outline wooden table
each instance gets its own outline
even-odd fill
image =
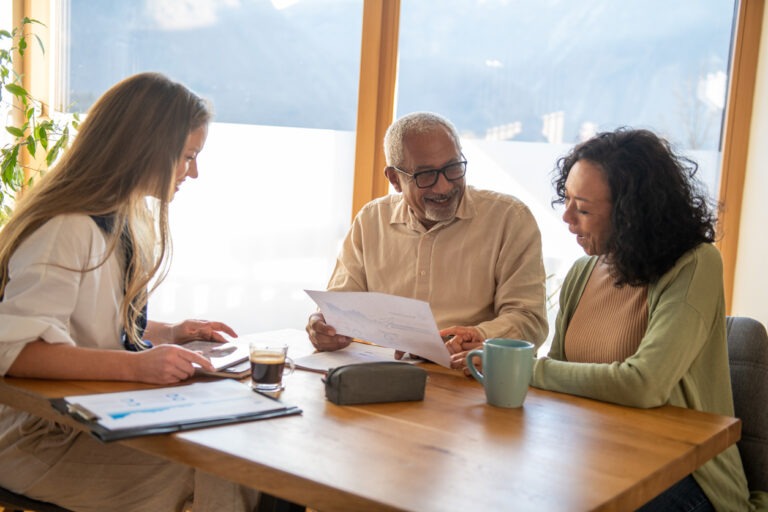
[[[524,510],[633,510],[740,439],[740,420],[668,406],[649,410],[634,409],[531,388],[522,409],[503,409],[486,406],[482,386],[458,373],[429,364],[430,375],[424,401],[339,407],[325,400],[320,374],[298,371],[284,379],[287,387],[281,399],[303,408],[303,415],[120,441],[126,445],[189,465],[303,504],[320,511],[402,510],[419,511]],[[46,398],[147,387],[138,384],[39,380],[0,378],[0,401],[39,415],[80,426],[73,420],[60,416],[48,405]]]

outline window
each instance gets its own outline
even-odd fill
[[[288,0],[254,1],[114,0],[107,2],[70,0],[62,10],[62,26],[66,31],[67,66],[62,75],[66,96],[60,99],[70,110],[83,111],[110,86],[126,76],[143,71],[161,71],[212,101],[216,114],[205,148],[199,157],[200,179],[186,182],[170,207],[174,257],[169,276],[150,300],[150,315],[157,320],[176,321],[194,316],[225,321],[241,333],[303,325],[315,306],[302,289],[324,289],[333,267],[338,246],[348,227],[351,203],[362,15],[362,0],[330,0],[302,2]]]
[[[529,205],[542,231],[549,290],[553,294],[573,261],[583,254],[550,202],[554,195],[550,174],[557,160],[576,143],[598,132],[625,126],[651,129],[663,135],[700,165],[700,176],[716,198],[719,172],[721,128],[724,107],[734,9],[734,2],[686,0],[672,3],[656,0],[557,2],[511,2],[503,0],[447,0],[437,9],[427,3],[403,1],[401,9],[397,116],[416,110],[431,110],[449,117],[460,131],[468,163],[467,183],[513,194]]]
[[[200,159],[201,179],[183,187],[171,210],[176,253],[170,276],[150,303],[154,316],[169,320],[202,315],[227,321],[242,332],[302,324],[313,307],[301,289],[325,287],[339,243],[349,223],[363,0],[207,0],[109,1],[68,0],[63,10],[67,39],[64,104],[82,112],[108,86],[125,76],[143,70],[161,70],[213,100],[218,114]],[[735,3],[687,0],[673,3],[635,0],[615,4],[594,0],[582,2],[510,2],[506,0],[444,0],[437,9],[431,2],[401,1],[397,116],[416,110],[434,110],[452,119],[463,135],[470,184],[513,193],[529,205],[540,224],[552,292],[571,262],[582,254],[551,204],[550,172],[557,160],[575,143],[594,133],[623,125],[649,128],[661,133],[700,164],[701,175],[716,197],[720,155],[720,135]]]

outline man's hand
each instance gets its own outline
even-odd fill
[[[394,356],[396,360],[401,360],[406,356],[412,359],[417,360],[428,362],[432,362],[429,360],[417,355],[398,350],[396,350]]]
[[[468,326],[453,326],[440,331],[440,335],[444,337],[450,336],[450,339],[444,343],[451,354],[451,368],[464,370],[465,375],[469,375],[466,365],[466,356],[469,351],[481,347],[485,338],[477,328]]]
[[[310,315],[306,329],[310,340],[314,347],[319,351],[333,351],[345,348],[352,342],[352,338],[347,336],[337,334],[335,328],[325,323],[324,316],[320,313],[315,313]]]

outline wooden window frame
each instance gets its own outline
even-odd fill
[[[14,71],[22,77],[21,84],[31,96],[41,102],[41,109],[40,118],[42,119],[50,115],[51,98],[49,92],[50,70],[50,2],[44,2],[29,0],[12,0],[11,20],[14,27],[21,27],[23,18],[28,17],[40,21],[43,25],[34,24],[34,31],[43,43],[44,52],[30,39],[24,57],[14,62]],[[36,158],[31,156],[24,146],[20,153],[20,162],[25,171],[25,183],[29,181],[31,169],[44,169],[46,164],[44,155],[40,155]],[[17,118],[13,121],[18,125],[23,124],[23,107],[18,103],[18,109],[14,109],[13,114]]]
[[[722,140],[722,155],[719,194],[719,201],[724,207],[719,219],[718,228],[719,238],[718,245],[723,259],[726,314],[731,314],[737,257],[742,204],[748,155],[753,103],[757,74],[757,69],[765,0],[739,0],[737,9],[733,39],[728,94]]]
[[[364,4],[358,103],[352,217],[370,200],[387,194],[389,184],[383,172],[386,165],[382,143],[387,127],[393,122],[396,86],[400,0],[365,0]]]

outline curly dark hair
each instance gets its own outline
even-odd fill
[[[696,176],[698,165],[693,161],[674,152],[669,142],[648,130],[621,128],[615,131],[601,133],[573,148],[568,154],[557,161],[553,181],[556,193],[553,204],[564,204],[566,180],[573,165],[580,160],[586,160],[598,166],[607,178],[612,198],[611,233],[607,242],[606,254],[616,286],[628,285],[637,286],[654,282],[670,269],[683,254],[702,243],[715,241],[717,208]]]

